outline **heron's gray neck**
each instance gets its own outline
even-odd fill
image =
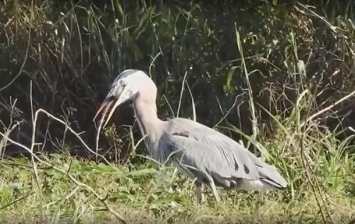
[[[140,130],[143,136],[142,137],[146,136],[145,141],[145,142],[149,144],[146,146],[150,147],[149,145],[153,143],[153,144],[159,139],[163,132],[162,121],[158,118],[157,114],[157,110],[155,101],[151,100],[145,99],[142,97],[138,97],[133,103],[134,110],[136,118],[139,124]]]

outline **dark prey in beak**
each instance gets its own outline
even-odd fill
[[[108,96],[100,106],[95,115],[93,119],[94,122],[95,120],[102,110],[102,116],[100,120],[99,121],[99,129],[104,121],[107,114],[109,112],[108,116],[106,117],[106,121],[102,127],[103,128],[106,126],[117,106],[115,103],[118,99],[114,96],[110,96],[109,98]]]

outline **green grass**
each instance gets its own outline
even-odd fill
[[[171,182],[172,169],[155,170],[146,164],[131,170],[85,161],[78,160],[68,157],[57,155],[51,155],[49,160],[52,164],[65,169],[70,168],[71,175],[92,188],[102,197],[107,197],[108,203],[128,220],[147,221],[162,220],[177,223],[183,220],[197,221],[205,216],[212,224],[214,219],[225,219],[226,224],[232,220],[242,222],[247,219],[255,221],[260,220],[282,220],[286,221],[297,220],[301,222],[321,220],[315,194],[311,191],[301,190],[296,191],[293,199],[286,193],[274,193],[267,195],[264,199],[264,204],[257,208],[257,195],[234,192],[222,192],[222,204],[216,205],[213,196],[207,191],[207,199],[202,206],[194,204],[193,188],[191,184],[180,177]],[[101,221],[105,219],[115,220],[109,212],[97,212],[105,206],[97,198],[87,191],[85,186],[79,187],[65,175],[45,166],[38,166],[40,187],[38,187],[31,165],[27,159],[16,159],[1,162],[2,173],[1,178],[0,205],[5,206],[1,211],[1,220],[18,220],[29,221],[28,217],[32,217],[34,221],[43,219],[61,223],[65,220],[69,222],[90,220]],[[335,190],[331,192],[321,192],[329,204],[325,205],[331,214],[334,220],[346,220],[355,215],[353,208],[355,202],[354,198],[348,197]]]
[[[321,218],[316,201],[316,197],[311,191],[297,190],[293,199],[286,193],[271,193],[264,197],[262,206],[257,207],[258,195],[250,193],[221,191],[222,202],[217,206],[209,190],[205,196],[207,200],[201,206],[195,203],[193,187],[190,182],[179,176],[171,184],[173,169],[156,169],[147,164],[142,165],[131,169],[92,163],[55,154],[50,156],[49,161],[54,165],[66,170],[70,167],[68,173],[81,182],[91,187],[129,222],[153,223],[157,221],[172,223],[177,223],[188,220],[194,223],[214,223],[217,219],[219,223],[244,223],[249,220],[255,223],[259,221],[274,223],[275,221],[307,223],[321,222]],[[38,166],[38,172],[40,187],[38,187],[31,164],[25,158],[1,161],[0,196],[1,214],[0,219],[3,223],[10,220],[29,223],[29,221],[42,220],[50,221],[54,223],[69,223],[90,221],[97,223],[106,220],[117,220],[108,211],[97,211],[105,208],[101,201],[88,191],[86,186],[79,186],[73,182],[65,175],[45,166]],[[342,223],[355,215],[353,208],[355,200],[334,190],[322,195],[327,202],[327,208],[336,223]]]
[[[184,222],[197,223],[244,223],[249,222],[262,223],[318,223],[322,221],[329,223],[343,223],[355,216],[354,177],[354,158],[345,152],[352,147],[350,139],[338,141],[332,133],[318,130],[314,124],[303,124],[306,128],[304,132],[295,132],[302,125],[297,122],[297,106],[287,121],[278,121],[279,131],[277,136],[263,142],[253,142],[262,150],[267,149],[265,156],[269,161],[277,166],[288,180],[290,185],[285,191],[274,191],[261,197],[258,193],[220,190],[222,202],[217,205],[210,190],[205,190],[205,202],[201,205],[196,204],[192,182],[179,174],[174,178],[172,167],[157,166],[147,158],[144,163],[127,163],[120,165],[97,163],[88,160],[75,158],[64,152],[60,154],[33,154],[35,159],[33,163],[26,158],[1,159],[0,194],[0,220],[26,223],[40,220],[53,223],[100,223],[106,221],[115,221],[122,216],[128,223],[180,223]],[[133,153],[130,159],[141,156]],[[30,151],[25,145],[20,147]],[[301,99],[297,105],[302,105]]]

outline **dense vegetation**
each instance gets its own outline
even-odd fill
[[[287,1],[213,1],[209,2],[155,1],[62,1],[48,0],[16,1],[4,0],[0,6],[0,117],[2,125],[0,147],[0,220],[65,222],[115,220],[120,216],[131,222],[162,222],[231,223],[252,221],[315,222],[343,223],[355,217],[355,205],[354,116],[353,105],[355,90],[355,5],[354,1]],[[170,168],[155,166],[146,155],[130,106],[126,105],[119,109],[109,126],[100,137],[99,156],[95,155],[95,143],[96,129],[92,119],[99,104],[105,96],[112,80],[126,68],[142,69],[151,75],[158,87],[158,114],[163,119],[179,116],[188,117],[215,128],[239,141],[275,165],[290,182],[288,190],[264,195],[262,204],[257,194],[237,192],[222,192],[222,204],[216,205],[208,189],[205,193],[207,201],[201,207],[195,204],[190,181]]]

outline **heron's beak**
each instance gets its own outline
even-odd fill
[[[112,94],[109,94],[113,91],[110,91],[110,92],[107,96],[103,102],[100,106],[95,115],[93,119],[94,122],[95,120],[100,113],[101,112],[102,112],[102,116],[100,120],[100,123],[103,123],[104,120],[107,114],[109,114],[108,115],[105,122],[102,127],[103,128],[105,127],[113,114],[116,108],[121,104],[122,104],[122,95],[121,93],[124,91],[120,91],[120,93],[119,92],[118,97]]]
[[[114,101],[110,99],[110,100],[105,99],[104,101],[99,108],[96,113],[93,119],[94,122],[95,120],[100,113],[102,111],[103,111],[102,116],[100,122],[102,123],[105,118],[105,117],[107,113],[110,109],[111,108],[112,113],[110,113],[108,118],[103,126],[104,127],[105,127],[113,113],[114,110],[112,106],[114,102]]]

